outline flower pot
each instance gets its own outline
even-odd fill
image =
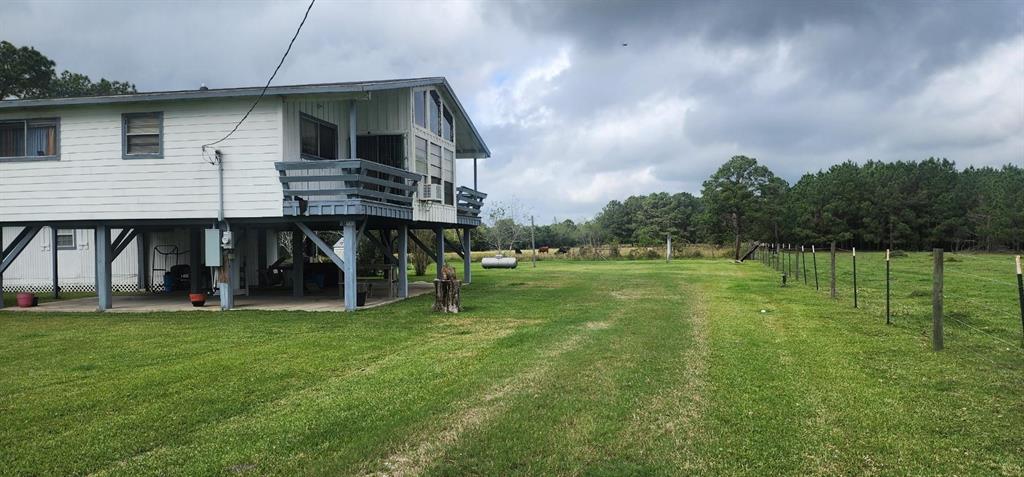
[[[26,308],[34,306],[35,298],[34,293],[18,293],[16,296],[17,307]]]
[[[206,293],[190,293],[189,296],[190,301],[194,307],[200,307],[204,306],[206,299]]]

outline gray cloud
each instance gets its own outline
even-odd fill
[[[576,2],[456,3],[410,2],[339,3],[320,0],[276,84],[447,75],[496,155],[480,163],[480,183],[494,201],[517,197],[542,219],[591,216],[609,199],[662,190],[699,192],[701,181],[732,154],[753,155],[787,179],[848,159],[910,160],[943,155],[964,166],[1024,163],[1024,9],[1016,2]],[[5,4],[0,11],[0,38],[37,47],[63,67],[95,76],[131,80],[144,90],[195,88],[202,81],[213,87],[262,84],[302,15],[303,2],[44,2]],[[461,182],[471,182],[471,167],[461,168]]]

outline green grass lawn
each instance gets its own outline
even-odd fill
[[[858,254],[861,309],[855,310],[844,282],[848,268],[840,267],[840,300],[828,300],[824,255],[819,255],[822,291],[802,284],[779,288],[777,273],[756,262],[736,264],[723,260],[608,262],[545,262],[512,270],[479,270],[463,294],[464,314],[430,314],[428,296],[354,314],[261,312],[67,315],[0,312],[0,474],[245,474],[534,475],[543,474],[652,475],[703,474],[888,474],[1024,475],[1024,361],[1015,294],[1005,293],[1001,284],[1014,282],[1004,256],[967,257],[947,264],[947,334],[945,352],[930,352],[930,296],[930,256],[917,253],[894,261],[894,326],[885,326],[878,255]]]

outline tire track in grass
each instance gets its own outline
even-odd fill
[[[162,443],[154,447],[144,449],[134,454],[88,474],[95,476],[124,473],[154,472],[159,461],[183,453],[199,453],[207,443],[219,436],[245,432],[252,424],[256,416],[263,420],[283,419],[298,409],[322,402],[355,380],[371,377],[400,365],[411,355],[419,351],[454,339],[450,333],[435,333],[428,338],[415,342],[410,342],[399,348],[375,357],[368,357],[363,364],[350,367],[339,374],[313,384],[293,389],[277,397],[238,414],[227,416],[222,419],[210,422],[189,432],[181,442]],[[486,341],[474,344],[478,348],[516,332],[526,322],[511,322],[507,328],[484,327],[478,330],[476,334],[460,335],[456,338],[468,340],[467,346],[482,336],[486,336]]]
[[[475,402],[465,402],[457,408],[462,409],[444,421],[448,423],[444,428],[415,436],[403,447],[383,460],[382,464],[383,470],[369,472],[367,475],[382,477],[399,477],[422,474],[442,458],[450,448],[456,445],[466,433],[479,428],[507,410],[512,397],[537,390],[552,367],[551,363],[566,353],[579,348],[593,331],[607,328],[622,315],[622,310],[618,309],[606,320],[586,322],[573,328],[574,334],[548,348],[537,357],[539,363],[525,371],[517,374],[490,388]]]
[[[680,470],[691,471],[707,470],[695,458],[691,443],[699,437],[700,423],[704,412],[710,351],[709,343],[710,335],[705,292],[697,287],[683,285],[681,291],[691,297],[690,304],[684,311],[688,316],[681,317],[691,322],[691,342],[683,357],[684,364],[679,385],[665,389],[652,397],[637,408],[631,417],[631,422],[625,430],[624,442],[640,442],[643,453],[649,455],[659,455],[656,447],[669,443],[672,449],[669,453],[678,465]]]

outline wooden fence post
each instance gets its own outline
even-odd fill
[[[885,261],[886,263],[886,306],[885,310],[886,316],[886,325],[891,324],[890,305],[890,250],[886,249]]]
[[[855,247],[852,247],[852,264],[853,286],[853,298],[854,308],[858,308],[857,285],[856,262],[856,251]]]
[[[936,247],[933,251],[933,286],[932,309],[933,327],[932,332],[933,350],[940,351],[944,349],[943,320],[943,249]]]
[[[1024,333],[1024,276],[1022,276],[1022,260],[1021,255],[1017,255],[1015,258],[1019,300],[1021,312],[1022,333]],[[1022,345],[1024,345],[1024,334],[1022,334]]]
[[[818,273],[816,261],[816,250],[815,245],[812,244],[812,260],[814,275],[815,283],[815,287],[816,291],[820,291],[819,284]]]
[[[830,291],[830,297],[833,299],[837,298],[836,289],[836,242],[832,240],[831,245],[831,268]]]

